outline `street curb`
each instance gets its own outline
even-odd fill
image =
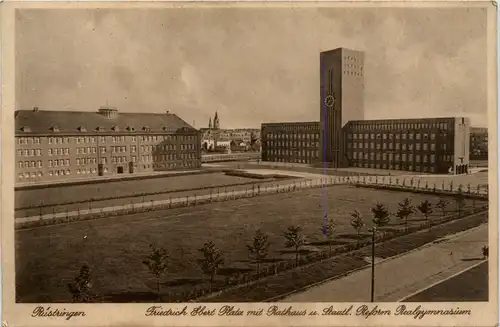
[[[396,255],[391,257],[385,258],[376,263],[375,266],[385,262],[390,261],[417,251],[420,251],[435,244],[435,242],[442,241],[448,241],[450,240],[484,227],[488,223],[483,223],[478,226],[447,236],[435,240],[424,245],[406,252],[402,253]],[[362,270],[367,269],[370,265],[369,263],[368,265],[358,268],[351,270],[340,275],[335,276],[321,281],[287,293],[264,300],[263,302],[271,302],[285,298],[295,294],[303,292],[307,290],[321,285],[347,276]],[[486,212],[482,212],[466,217],[468,218],[473,217],[480,214],[484,214]]]

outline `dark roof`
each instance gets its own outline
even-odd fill
[[[122,113],[110,110],[116,114],[115,118],[109,118],[99,112],[67,111],[22,110],[15,112],[15,119],[16,133],[30,132],[31,133],[51,133],[55,127],[59,133],[79,133],[84,132],[91,133],[95,133],[99,131],[112,132],[174,132],[181,128],[185,128],[193,131],[197,130],[173,113]]]

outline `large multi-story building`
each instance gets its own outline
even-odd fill
[[[348,162],[344,150],[344,136],[342,132],[342,127],[350,120],[364,120],[364,53],[359,51],[352,50],[344,48],[338,48],[333,50],[320,53],[320,109],[321,137],[322,158],[323,162],[332,167],[348,167]]]
[[[77,178],[169,170],[194,169],[201,167],[201,137],[199,132],[176,115],[168,112],[163,114],[143,113],[119,113],[117,109],[105,107],[94,112],[60,111],[47,111],[36,108],[32,110],[20,110],[15,112],[16,168],[17,182],[33,182],[51,180],[64,180]]]
[[[488,160],[488,128],[482,128],[472,127],[470,134],[470,160]]]
[[[263,161],[285,162],[311,164],[319,162],[321,154],[320,147],[320,122],[299,122],[297,123],[270,123],[262,124],[261,130],[262,152],[261,156]]]
[[[352,121],[348,122],[342,131],[346,137],[345,148],[350,166],[368,168],[388,169],[430,173],[449,173],[462,174],[468,172],[469,162],[469,144],[470,122],[469,118],[454,118],[405,119]]]
[[[418,119],[364,120],[364,53],[343,48],[340,48],[320,53],[320,122],[306,123],[284,123],[262,124],[262,161],[278,161],[302,163],[321,163],[334,168],[355,167],[402,170],[429,173],[451,173],[460,174],[468,172],[469,162],[469,145],[470,119],[461,117]],[[313,130],[319,142],[302,142],[310,139],[309,130]]]

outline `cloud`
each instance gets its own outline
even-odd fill
[[[199,9],[179,8],[140,10],[20,10],[16,18],[16,79],[16,98],[18,107],[25,108],[37,105],[41,108],[95,110],[107,101],[123,111],[177,111],[187,121],[208,122],[208,117],[218,109],[223,126],[257,126],[266,121],[284,121],[319,120],[319,52],[341,46],[365,51],[365,106],[367,118],[374,118],[453,115],[460,111],[474,118],[474,123],[486,124],[486,51],[485,12],[481,9],[338,8],[257,8],[247,9],[213,8]]]

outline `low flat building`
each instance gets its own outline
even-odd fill
[[[262,161],[283,162],[313,164],[320,161],[320,122],[293,122],[291,123],[270,123],[262,124],[261,131],[261,143],[262,149],[261,153]]]
[[[52,180],[67,180],[76,178],[150,172],[156,171],[197,169],[201,167],[201,137],[199,132],[176,115],[168,112],[159,114],[153,113],[121,113],[115,108],[103,107],[96,112],[62,111],[46,111],[35,108],[31,110],[20,110],[15,112],[16,164],[16,181],[25,183]]]

